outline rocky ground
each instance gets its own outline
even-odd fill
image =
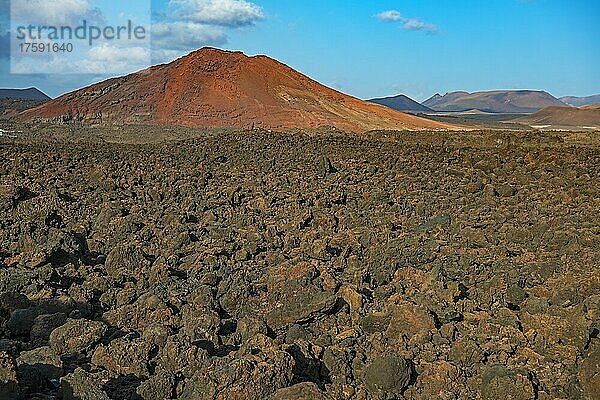
[[[93,141],[18,139],[0,145],[0,399],[270,399],[274,400],[377,399],[599,399],[600,395],[600,144],[598,133],[471,132],[467,133],[381,133],[359,137],[325,133],[214,132],[200,132],[195,139],[145,144],[106,143],[109,132]]]
[[[40,105],[44,103],[44,101],[38,100],[15,99],[5,98],[0,98],[0,120],[2,123],[6,123],[13,119],[20,112]]]

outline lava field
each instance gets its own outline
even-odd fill
[[[91,141],[74,132],[53,140],[31,136],[4,140],[0,148],[0,399],[149,399],[228,400],[438,399],[587,400],[600,399],[600,137],[597,133],[525,132],[378,132],[350,136],[335,132],[198,131],[193,138],[136,143],[110,139],[109,130]]]

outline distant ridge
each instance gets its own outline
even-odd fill
[[[0,89],[0,99],[8,99],[31,100],[39,100],[44,101],[51,100],[51,98],[36,88],[29,88],[25,89]]]
[[[596,104],[600,104],[600,94],[596,95],[583,97],[569,96],[562,97],[559,99],[568,105],[575,107],[579,107],[583,106]]]
[[[566,104],[548,93],[543,91],[527,90],[500,90],[496,91],[490,91],[470,93],[466,92],[450,92],[443,96],[436,94],[422,104],[436,111],[455,112],[462,112],[472,110],[476,110],[493,113],[532,113],[549,106],[566,106]]]
[[[600,103],[596,103],[598,104],[590,104],[583,106],[579,107],[579,109],[588,110],[600,110]]]
[[[432,109],[441,104],[451,102],[470,93],[463,91],[456,91],[454,92],[449,92],[442,96],[438,93],[437,93],[430,98],[423,102],[422,105]]]
[[[572,126],[581,127],[600,127],[600,105],[587,105],[579,108],[571,107],[561,107],[553,106],[547,107],[535,113],[515,120],[517,122],[530,125]]]
[[[376,130],[460,129],[450,124],[442,123],[406,114],[344,94],[320,84],[286,65],[266,56],[247,56],[242,53],[204,47],[168,64],[155,66],[130,75],[112,79],[69,93],[22,114],[22,118],[46,121],[76,121],[95,124],[142,124],[175,125],[197,128],[213,127],[256,128],[279,130],[313,128],[332,126],[344,131],[361,132]]]
[[[401,94],[399,95],[390,97],[378,98],[367,100],[370,102],[386,106],[393,109],[404,112],[432,112],[433,110],[417,102],[405,95]]]

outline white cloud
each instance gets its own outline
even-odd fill
[[[142,62],[148,58],[147,49],[144,47],[126,47],[114,46],[104,43],[101,45],[92,47],[88,52],[88,59],[91,61],[104,61],[109,63],[113,62],[117,62],[121,59],[126,59],[130,61]]]
[[[420,20],[416,19],[409,19],[403,22],[403,28],[409,30],[414,30],[425,31],[431,33],[437,33],[438,29],[436,25],[428,23],[426,23]]]
[[[153,46],[162,49],[167,48],[173,50],[187,50],[191,48],[197,48],[206,44],[219,45],[225,43],[227,39],[225,34],[221,28],[192,22],[185,22],[179,21],[177,22],[165,22],[154,24],[152,28],[152,36]]]
[[[210,45],[218,46],[227,42],[227,36],[221,27],[214,26],[190,22],[177,21],[175,22],[165,22],[154,24],[152,28],[152,58],[154,62],[167,62],[186,54],[191,50],[197,49],[203,46]]]
[[[154,62],[167,62],[206,45],[219,46],[227,43],[227,30],[252,26],[264,18],[264,13],[261,7],[251,2],[244,0],[169,0],[169,4],[166,10],[160,14],[160,21],[154,23],[152,30],[152,57]]]
[[[185,54],[189,53],[189,50],[173,50],[167,49],[153,48],[151,53],[152,59],[152,63],[155,65],[160,64],[167,63],[179,58]]]
[[[18,22],[25,21],[29,24],[50,25],[71,25],[80,23],[85,19],[89,22],[93,22],[97,23],[104,20],[103,16],[100,10],[92,6],[89,0],[13,0],[11,3],[11,16],[12,20]]]
[[[399,22],[402,28],[406,30],[419,31],[423,31],[429,33],[434,34],[438,32],[438,27],[434,24],[428,23],[418,19],[414,18],[408,18],[402,15],[399,11],[395,10],[388,10],[375,15],[380,20],[386,22]]]
[[[103,45],[93,47],[89,50],[86,58],[79,63],[79,71],[89,73],[97,73],[109,70],[118,73],[126,73],[145,68],[149,65],[151,57],[149,48],[140,46],[124,47],[115,46],[104,43]]]
[[[95,46],[77,54],[65,55],[56,54],[36,59],[33,63],[29,56],[22,56],[10,62],[14,72],[28,73],[33,72],[32,65],[39,66],[45,74],[86,73],[126,73],[147,67],[150,63],[170,61],[206,45],[219,46],[224,45],[228,41],[227,33],[235,29],[251,27],[265,18],[263,9],[251,0],[169,0],[168,5],[157,17],[152,26],[151,48],[148,43],[118,43],[114,41],[97,41]],[[23,20],[28,24],[47,25],[80,25],[84,19],[90,24],[102,25],[106,22],[101,11],[94,7],[95,0],[12,0],[12,18]],[[8,43],[0,34],[0,52],[8,53]],[[8,1],[0,0],[0,5]]]
[[[170,0],[169,4],[172,10],[172,14],[175,19],[183,21],[189,21],[198,23],[224,26],[229,27],[236,27],[252,25],[264,18],[264,14],[262,8],[255,4],[244,0]]]
[[[377,14],[377,18],[383,21],[389,22],[394,21],[399,21],[403,19],[402,15],[397,11],[395,10],[388,10]]]
[[[11,69],[13,73],[22,73],[27,74],[38,71],[32,71],[32,63],[39,63],[43,74],[124,74],[147,68],[150,64],[151,55],[149,47],[137,46],[124,47],[111,45],[107,43],[91,47],[86,53],[84,58],[74,60],[65,55],[57,53],[43,57],[25,57],[15,58],[12,60]]]

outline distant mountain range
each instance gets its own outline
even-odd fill
[[[595,95],[584,97],[569,96],[561,97],[560,100],[568,105],[575,107],[579,107],[589,105],[596,104],[600,104],[600,94]]]
[[[51,100],[51,98],[36,88],[30,88],[26,89],[0,89],[0,99],[7,99],[30,100],[39,100],[44,101]]]
[[[545,91],[521,90],[502,90],[497,91],[487,91],[471,93],[463,91],[448,92],[444,95],[436,94],[422,103],[419,103],[404,95],[372,99],[368,101],[400,111],[426,113],[443,112],[461,112],[476,111],[486,113],[519,114],[534,113],[546,107],[553,106],[563,107],[568,105]],[[588,104],[594,100],[594,96],[579,100]]]
[[[404,112],[434,112],[431,108],[427,107],[404,95],[402,94],[395,96],[391,97],[379,98],[368,100],[370,102],[386,106],[393,109]]]
[[[543,91],[520,90],[510,91],[491,91],[471,93],[463,91],[449,92],[444,95],[436,94],[420,104],[404,95],[373,99],[368,101],[404,112],[413,112],[429,114],[429,118],[441,121],[450,121],[468,124],[474,121],[509,123],[514,123],[533,126],[589,128],[600,128],[600,95],[584,97],[567,96],[559,99]]]
[[[497,91],[489,91],[472,93],[464,92],[450,92],[443,96],[436,94],[421,104],[436,111],[455,112],[460,112],[472,110],[479,110],[484,112],[497,113],[532,113],[549,106],[566,106],[566,104],[548,93],[543,91],[521,90],[502,90]]]

